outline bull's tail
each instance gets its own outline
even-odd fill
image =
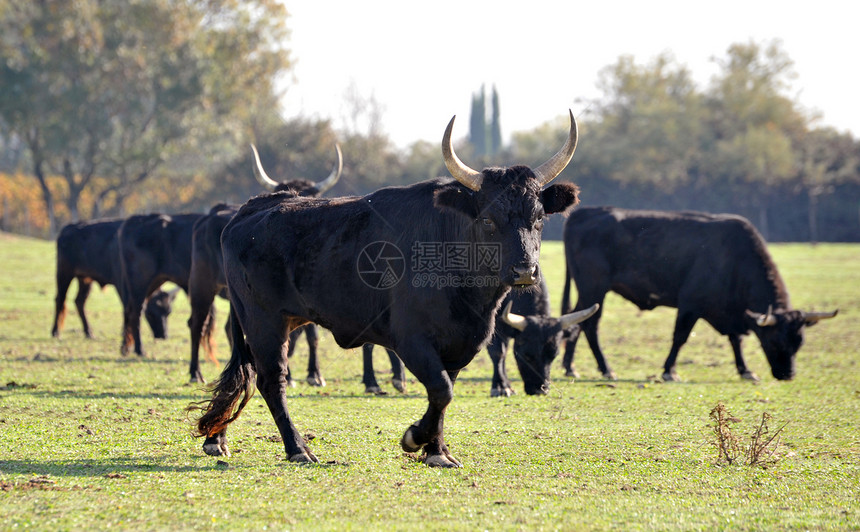
[[[232,422],[237,419],[243,409],[254,393],[256,372],[237,316],[231,305],[230,318],[232,336],[234,340],[230,359],[218,380],[212,388],[213,396],[211,400],[190,405],[187,410],[202,410],[203,412],[197,423],[197,429],[195,436],[211,437],[222,432]]]
[[[570,273],[566,259],[565,262],[565,280],[563,292],[562,302],[561,315],[569,314],[572,310],[570,303],[570,291],[571,287],[570,282]]]

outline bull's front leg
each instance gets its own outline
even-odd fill
[[[502,336],[497,332],[492,338],[487,350],[493,365],[493,374],[490,393],[491,397],[508,397],[515,394],[506,372],[505,361],[508,344],[508,338]]]
[[[761,379],[756,374],[747,368],[742,353],[742,348],[741,344],[742,340],[740,335],[728,335],[731,346],[733,350],[736,367],[738,372],[742,379],[757,382]]]
[[[408,428],[401,439],[401,448],[407,452],[417,452],[424,448],[424,463],[431,467],[462,468],[461,463],[451,455],[444,440],[444,414],[453,397],[453,384],[459,371],[445,371],[436,354],[432,353],[420,363],[416,364],[409,354],[402,358],[406,366],[426,388],[428,396],[428,407],[423,417]]]

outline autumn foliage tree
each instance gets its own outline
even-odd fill
[[[213,0],[205,2],[79,0],[75,2],[0,0],[0,94],[0,122],[6,135],[26,147],[28,169],[41,191],[53,235],[57,228],[57,200],[65,203],[68,218],[93,217],[121,209],[126,197],[157,173],[168,173],[175,164],[192,163],[201,172],[235,156],[236,136],[247,131],[249,112],[273,102],[276,77],[290,67],[288,53],[284,50],[286,10],[275,0]],[[59,196],[48,183],[49,176],[60,176],[65,189]]]

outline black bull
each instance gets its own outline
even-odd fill
[[[182,214],[176,215],[149,214],[131,216],[122,223],[117,233],[121,272],[120,292],[124,308],[123,335],[120,352],[125,356],[133,345],[136,355],[144,356],[140,335],[140,316],[144,301],[166,281],[173,282],[187,292],[191,263],[192,228],[195,222],[201,218],[203,214]],[[206,329],[205,336],[211,334],[211,329]],[[210,357],[215,359],[210,350]]]
[[[220,239],[221,233],[228,222],[239,209],[239,205],[218,204],[194,223],[191,240],[191,265],[188,283],[191,312],[188,324],[190,330],[191,350],[189,369],[191,382],[205,382],[199,364],[199,349],[205,331],[213,328],[211,307],[217,294],[226,292],[226,280],[224,274]],[[278,182],[272,179],[264,169],[256,147],[251,144],[254,160],[253,171],[260,184],[273,191],[288,191],[294,195],[308,197],[318,197],[334,186],[341,175],[343,164],[340,146],[335,144],[337,159],[334,169],[325,179],[315,182],[304,179],[296,179]],[[321,387],[325,382],[320,372],[316,352],[318,343],[316,325],[311,323],[291,334],[290,355],[302,330],[306,333],[309,350],[308,374],[307,383]],[[209,353],[215,351],[210,344]]]
[[[400,444],[407,453],[424,449],[426,465],[457,468],[460,464],[450,453],[443,437],[444,413],[453,396],[453,384],[459,372],[488,343],[502,299],[515,286],[533,285],[541,275],[538,266],[541,228],[545,214],[566,211],[578,201],[578,187],[568,183],[544,187],[566,167],[577,144],[576,124],[571,113],[571,132],[561,151],[534,171],[524,166],[473,171],[458,160],[451,146],[451,119],[442,142],[446,165],[457,181],[436,179],[405,187],[386,188],[363,197],[328,199],[295,199],[278,193],[252,199],[237,213],[222,233],[222,247],[230,299],[234,342],[232,356],[198,422],[199,435],[205,436],[204,451],[212,455],[228,454],[225,431],[253,394],[254,377],[280,432],[289,461],[318,462],[291,421],[285,400],[286,374],[285,344],[291,330],[311,320],[330,330],[340,347],[353,348],[369,342],[393,349],[428,392],[428,411],[406,430]],[[496,248],[498,260],[461,265],[446,272],[451,278],[445,286],[422,283],[415,264],[401,252],[414,253],[415,244],[455,243]]]
[[[91,327],[85,313],[85,305],[94,281],[103,287],[114,285],[119,291],[121,278],[120,261],[117,242],[117,231],[124,219],[98,219],[70,224],[63,227],[57,239],[57,253],[55,313],[52,331],[53,337],[59,337],[65,320],[66,312],[65,298],[73,279],[78,279],[78,290],[75,300],[76,310],[81,320],[85,337],[93,338]],[[144,314],[153,332],[154,338],[167,338],[167,319],[172,310],[171,306],[177,292],[173,291],[168,292],[157,290],[144,303]]]
[[[549,391],[551,364],[556,357],[563,339],[579,332],[578,323],[597,312],[598,304],[577,313],[570,313],[557,318],[551,316],[549,294],[544,277],[531,289],[511,291],[503,302],[503,309],[487,349],[494,366],[491,388],[491,397],[507,397],[514,393],[506,373],[505,360],[509,341],[513,339],[513,350],[515,361],[523,381],[525,392],[530,395],[543,395]]]
[[[785,380],[795,376],[795,356],[803,341],[804,328],[822,319],[835,317],[836,312],[816,313],[792,310],[785,285],[760,235],[746,219],[732,215],[714,215],[692,212],[635,211],[609,207],[579,208],[565,223],[564,240],[568,276],[563,297],[563,310],[569,308],[569,280],[572,275],[578,291],[577,310],[599,302],[601,308],[596,315],[581,325],[601,372],[608,378],[614,378],[598,343],[598,325],[605,295],[610,289],[644,310],[665,306],[678,308],[671,350],[664,364],[663,380],[677,380],[675,366],[678,353],[698,319],[704,319],[721,334],[729,337],[738,373],[745,379],[758,380],[757,376],[746,367],[741,350],[741,337],[751,331],[758,337],[775,378]],[[573,373],[573,355],[577,334],[568,344],[563,363],[569,374]]]

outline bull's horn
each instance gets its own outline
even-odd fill
[[[578,142],[578,128],[573,113],[569,109],[570,119],[570,126],[569,135],[564,145],[559,152],[546,162],[537,168],[534,172],[541,187],[545,186],[559,175],[564,169],[572,158]]]
[[[566,328],[584,321],[594,315],[599,310],[600,305],[596,303],[588,308],[583,310],[563,315],[559,318],[562,328],[566,329]]]
[[[343,162],[341,150],[339,144],[335,143],[335,147],[337,154],[337,162],[335,167],[327,178],[314,184],[318,190],[321,195],[333,187],[338,181],[342,171]]]
[[[823,319],[829,319],[834,317],[838,314],[838,309],[831,312],[804,312],[803,316],[807,324],[817,323],[819,321]]]
[[[760,327],[774,326],[777,324],[777,320],[776,316],[772,312],[772,305],[769,305],[768,309],[766,314],[761,314],[756,317],[756,324]]]
[[[443,156],[447,169],[455,179],[467,187],[475,191],[480,190],[483,178],[483,174],[472,169],[465,165],[457,156],[454,151],[451,139],[452,130],[456,115],[450,121],[443,136],[442,146]]]
[[[527,324],[526,318],[522,316],[510,312],[512,307],[512,301],[509,301],[502,313],[501,317],[504,322],[513,328],[519,331],[524,331]]]
[[[252,142],[251,147],[255,158],[254,173],[256,178],[262,185],[270,190],[274,190],[279,184],[279,183],[271,179],[264,170],[260,160],[258,152],[254,144]]]

